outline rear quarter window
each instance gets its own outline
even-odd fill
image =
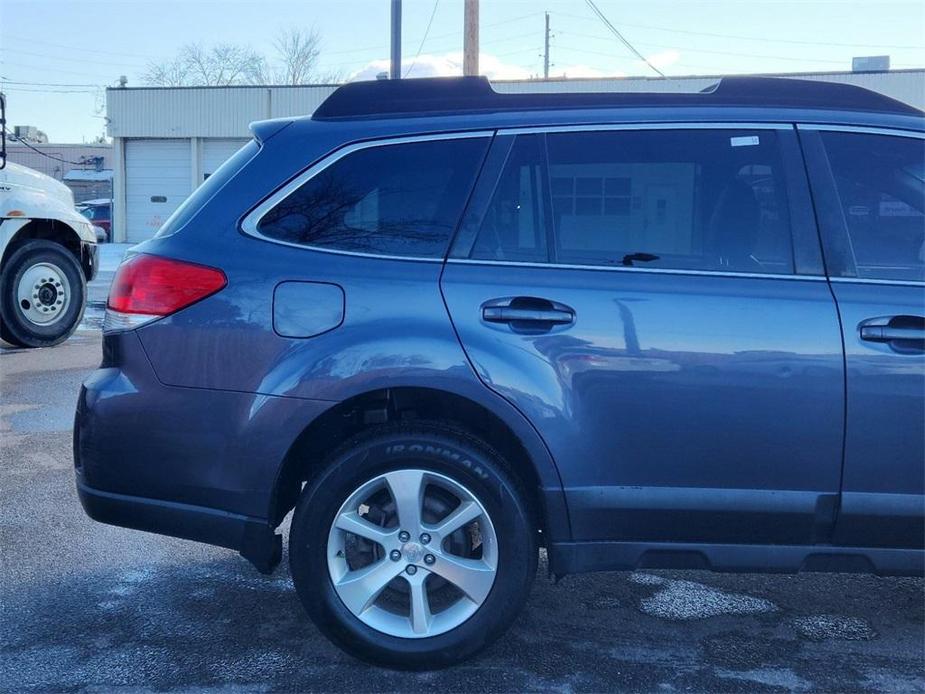
[[[191,220],[220,189],[256,155],[260,147],[256,140],[251,140],[228,159],[193,192],[168,218],[155,234],[155,238],[165,237],[177,232]]]
[[[310,178],[261,217],[256,226],[257,232],[264,237],[289,243],[341,251],[396,256],[431,258],[443,257],[467,199],[490,141],[488,137],[465,137],[391,144],[381,143],[346,154]]]

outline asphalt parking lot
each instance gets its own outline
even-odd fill
[[[567,577],[557,585],[546,578],[543,564],[527,608],[508,635],[475,661],[441,672],[401,673],[374,668],[351,659],[329,644],[302,614],[284,561],[273,576],[263,577],[232,551],[93,523],[81,511],[73,485],[70,428],[79,383],[99,362],[101,302],[110,273],[104,266],[104,275],[91,289],[91,308],[80,331],[61,347],[34,351],[0,349],[0,607],[0,689],[5,691],[140,690],[293,691],[838,691],[923,691],[925,687],[925,580],[857,575],[766,576],[652,571]]]

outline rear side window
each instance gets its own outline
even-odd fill
[[[373,146],[350,153],[315,175],[264,215],[257,224],[258,232],[267,237],[291,243],[343,251],[430,258],[443,257],[491,139],[479,137],[427,141]]]
[[[849,254],[859,278],[906,281],[925,281],[925,140],[905,137],[843,132],[824,132],[822,138],[836,183],[849,243]]]
[[[511,211],[509,218],[517,220],[499,226],[489,211],[471,255],[475,258],[521,260],[530,255],[561,264],[611,265],[694,270],[792,274],[793,268],[789,210],[776,134],[772,131],[698,130],[557,132],[542,136],[522,136],[541,140],[531,158],[515,157],[520,143],[516,143],[491,207]],[[553,239],[547,255],[543,243],[547,233]],[[524,229],[532,224],[536,227],[534,235]],[[546,182],[535,188],[532,179]]]
[[[544,192],[547,187],[545,165],[544,143],[540,135],[518,137],[513,146],[481,225],[481,229],[471,253],[472,258],[487,260],[507,260],[525,262],[546,262],[548,258],[547,239],[547,201]]]

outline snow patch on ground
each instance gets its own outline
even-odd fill
[[[727,593],[708,586],[690,581],[666,579],[655,575],[635,573],[630,576],[630,582],[642,585],[658,586],[662,589],[653,595],[640,601],[640,609],[643,613],[659,618],[677,621],[704,619],[721,615],[746,615],[773,612],[778,609],[775,604],[762,598],[733,593]]]
[[[724,678],[741,680],[770,687],[778,687],[791,692],[810,691],[814,688],[811,683],[801,678],[788,668],[764,668],[748,671],[737,671],[717,670],[717,675]]]
[[[834,615],[814,615],[794,619],[793,624],[799,634],[804,637],[813,640],[869,640],[876,637],[876,632],[866,620],[859,618]]]

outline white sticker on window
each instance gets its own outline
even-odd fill
[[[751,146],[759,145],[760,141],[758,136],[742,136],[738,137],[730,137],[730,143],[732,147]]]

